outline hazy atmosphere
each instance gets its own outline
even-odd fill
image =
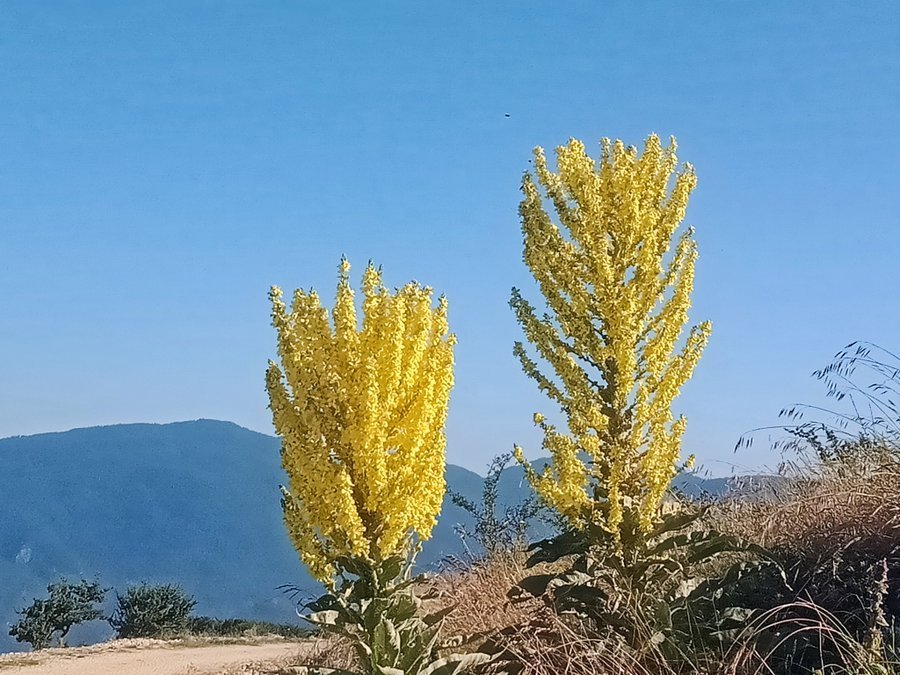
[[[263,13],[256,2],[44,3],[4,1],[0,8],[0,354],[0,437],[106,424],[214,418],[273,434],[263,372],[276,347],[267,297],[268,286],[313,287],[331,304],[339,259],[346,254],[355,286],[368,258],[383,266],[388,287],[416,279],[449,297],[451,326],[460,339],[448,428],[448,461],[482,472],[490,457],[520,442],[530,457],[541,455],[530,412],[551,411],[510,352],[521,333],[507,304],[512,285],[536,296],[520,254],[519,184],[536,144],[551,149],[575,135],[595,154],[604,135],[640,146],[650,132],[677,136],[679,160],[693,163],[699,179],[685,222],[694,225],[700,254],[691,320],[714,322],[709,347],[677,406],[690,419],[684,446],[717,474],[774,462],[764,443],[736,455],[731,450],[742,431],[775,422],[779,408],[797,401],[820,402],[822,389],[809,375],[852,339],[896,346],[900,328],[897,295],[900,128],[900,16],[895,2],[724,3],[270,3]]]

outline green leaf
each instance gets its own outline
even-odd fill
[[[761,610],[736,606],[726,608],[718,614],[720,623],[731,622],[743,625],[752,619],[754,615],[758,614]]]
[[[662,643],[667,639],[664,633],[660,631],[657,631],[650,636],[649,640],[650,644],[654,645],[658,645]]]
[[[371,633],[377,626],[389,608],[390,603],[389,599],[383,598],[374,598],[360,603],[363,622],[362,623],[366,631]]]
[[[337,610],[331,609],[308,614],[303,617],[308,622],[325,627],[336,627],[340,625],[341,612]]]
[[[379,577],[384,585],[395,580],[400,576],[407,559],[403,556],[394,556],[387,559],[381,563],[379,571]]]
[[[454,604],[426,616],[422,620],[427,626],[431,626],[440,622],[456,609],[457,605]]]
[[[398,623],[409,619],[417,615],[419,608],[417,603],[409,595],[400,594],[387,598],[375,598],[369,604],[363,617],[366,630],[371,632],[383,618],[387,617]]]
[[[469,654],[457,654],[451,655],[433,662],[420,671],[417,675],[455,675],[474,666],[487,663],[494,659],[494,656],[478,652]]]
[[[602,589],[584,585],[573,585],[556,588],[553,597],[555,603],[562,609],[575,610],[588,613],[596,613],[602,610],[609,600],[608,594]]]
[[[784,578],[784,573],[780,566],[776,565],[770,561],[743,561],[732,564],[724,574],[717,578],[707,579],[691,591],[688,595],[683,598],[685,606],[703,599],[711,601],[721,596],[724,590],[733,585],[745,577],[764,568],[775,567]]]
[[[672,594],[675,599],[689,598],[694,591],[708,580],[702,577],[689,577],[680,583]]]
[[[429,579],[428,574],[422,574],[393,585],[390,590],[393,594],[412,586],[423,583]]]
[[[570,531],[557,536],[539,541],[529,546],[528,550],[533,552],[527,561],[525,566],[530,567],[543,562],[554,562],[566,556],[586,552],[588,544],[583,534]]]
[[[432,657],[437,644],[440,628],[440,624],[435,624],[425,629],[421,635],[421,648],[422,658],[426,660]]]
[[[675,549],[684,548],[692,548],[707,539],[707,532],[697,532],[679,534],[664,538],[649,550],[649,556],[661,556],[662,554]]]
[[[657,568],[656,572],[665,572],[667,577],[684,571],[684,566],[678,561],[672,558],[662,557],[653,557],[637,563],[630,568],[629,575],[633,580],[642,580],[642,586],[652,582],[652,579],[642,579],[647,576],[652,568]],[[655,578],[658,574],[652,574],[651,576]]]
[[[648,538],[653,539],[661,536],[682,530],[702,518],[709,510],[708,505],[696,510],[675,513],[664,516],[662,520],[650,534]]]
[[[571,571],[555,577],[550,582],[547,587],[551,589],[561,586],[589,585],[594,579],[591,575],[584,572],[576,571]]]
[[[672,630],[672,610],[669,604],[664,601],[660,601],[654,608],[654,615],[655,625],[662,630]]]
[[[382,612],[398,623],[404,621],[411,619],[419,614],[419,603],[413,598],[406,594],[399,594],[391,598]]]
[[[376,663],[383,664],[396,664],[401,647],[401,643],[400,636],[395,625],[388,619],[383,619],[375,628],[372,635],[372,645],[373,659]]]
[[[392,655],[392,658],[396,660],[402,648],[402,642],[400,634],[395,625],[392,621],[385,619],[382,623],[385,629]]]
[[[748,550],[739,539],[731,536],[713,532],[710,532],[705,541],[694,546],[690,552],[687,559],[687,564],[690,565],[700,563],[721,553],[734,553]]]
[[[540,597],[547,591],[548,585],[558,576],[554,574],[540,574],[527,577],[519,582],[507,595],[514,599],[521,596],[522,591],[534,597]]]
[[[403,649],[397,664],[404,672],[411,673],[418,672],[423,663],[428,663],[433,657],[438,634],[439,626],[428,627],[423,630],[421,622],[411,621],[400,627],[403,638]]]
[[[336,563],[339,568],[361,579],[372,578],[374,569],[371,562],[360,558],[355,557],[345,556],[337,559]]]
[[[406,675],[404,670],[389,666],[377,665],[375,666],[376,672],[380,675]]]
[[[318,612],[333,609],[335,609],[337,601],[336,597],[329,593],[327,593],[305,605],[306,608],[314,612]]]

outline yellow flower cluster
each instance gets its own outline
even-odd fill
[[[690,164],[678,172],[674,138],[663,148],[657,135],[650,135],[640,156],[635,148],[603,139],[600,162],[595,162],[576,139],[557,149],[557,172],[550,171],[542,148],[534,150],[536,177],[525,175],[520,213],[524,238],[524,258],[543,294],[549,313],[540,315],[514,288],[511,304],[528,340],[555,374],[548,378],[520,342],[514,348],[526,374],[563,410],[569,430],[564,434],[537,415],[534,422],[544,431],[543,447],[552,455],[553,464],[539,475],[529,467],[518,447],[516,453],[537,493],[578,528],[596,522],[618,537],[625,507],[637,508],[641,530],[648,531],[656,519],[662,499],[675,474],[686,420],[672,415],[671,405],[699,360],[712,328],[708,322],[695,326],[683,341],[681,335],[688,318],[697,252],[692,229],[686,228],[669,251],[697,179]],[[555,224],[544,205],[546,197],[560,222]]]
[[[354,293],[349,284],[349,264],[343,259],[331,321],[316,292],[295,291],[289,312],[277,287],[270,291],[281,367],[270,361],[266,381],[275,428],[282,440],[282,461],[290,482],[284,493],[284,516],[291,538],[314,577],[329,585],[334,580],[334,562],[345,555],[379,562],[390,556],[407,552],[414,539],[429,538],[445,492],[445,439],[443,431],[453,379],[453,347],[456,341],[448,329],[446,300],[441,297],[436,308],[432,306],[432,289],[411,283],[392,293],[383,286],[381,272],[370,264],[364,272],[362,287],[362,322],[358,322]]]

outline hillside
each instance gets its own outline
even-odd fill
[[[61,576],[99,578],[103,584],[120,590],[132,582],[178,582],[198,600],[197,613],[225,617],[237,616],[276,621],[294,620],[294,604],[276,587],[288,583],[318,591],[301,566],[282,525],[278,486],[285,480],[280,465],[278,439],[227,422],[200,420],[168,424],[133,424],[91,428],[0,440],[0,490],[6,505],[0,528],[0,626],[15,620],[15,610],[44,593],[47,583]],[[421,564],[430,567],[444,556],[462,551],[453,525],[467,521],[466,513],[446,502],[439,524],[423,552]],[[483,478],[452,464],[446,469],[449,487],[477,500]],[[521,469],[510,468],[502,478],[501,498],[511,502],[524,494]],[[103,624],[73,631],[72,641],[96,639],[109,631]],[[17,648],[5,629],[0,632],[0,651]]]

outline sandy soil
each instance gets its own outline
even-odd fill
[[[34,653],[0,655],[0,675],[223,675],[262,675],[278,671],[278,667],[286,665],[306,649],[304,643],[280,641],[193,645],[145,640],[123,640],[90,647],[63,649],[50,649]]]

